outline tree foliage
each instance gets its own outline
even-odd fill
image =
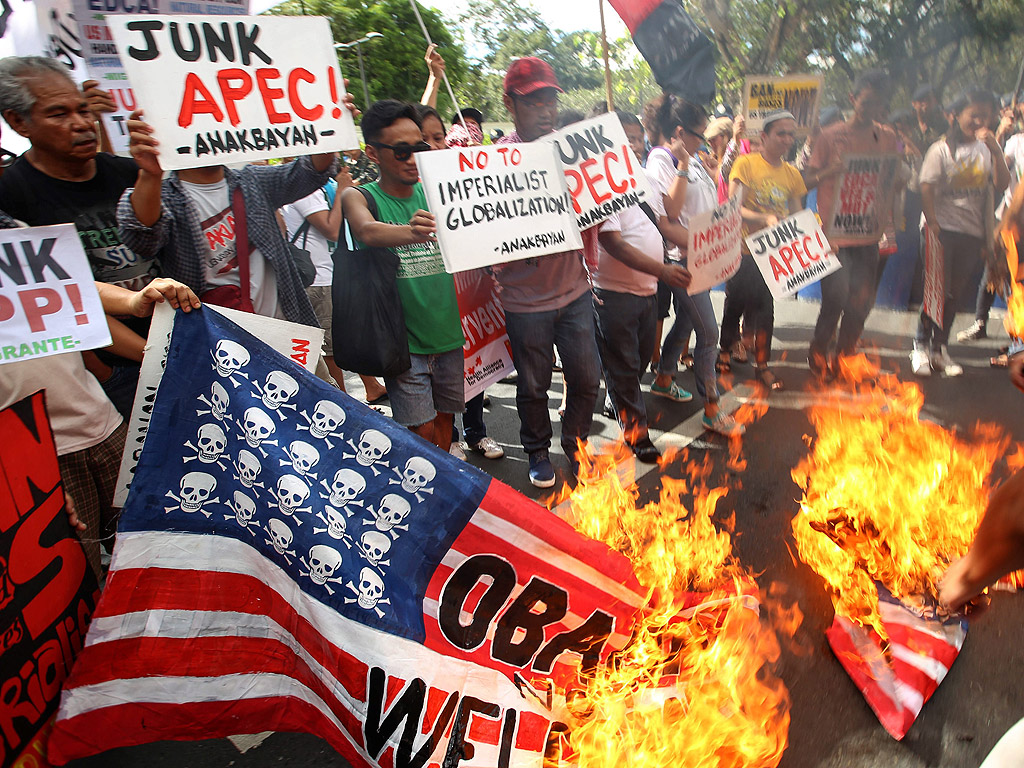
[[[273,13],[283,15],[320,15],[329,19],[335,42],[350,42],[373,31],[384,36],[361,45],[367,82],[371,100],[391,98],[413,102],[419,102],[429,74],[424,58],[427,45],[408,0],[289,0],[273,8]],[[432,39],[444,52],[448,75],[453,87],[467,82],[470,72],[462,44],[454,37],[452,24],[437,11],[419,6],[419,11]],[[350,81],[349,88],[357,104],[364,109],[357,57],[354,49],[338,52],[342,71]],[[443,86],[438,101],[439,112],[447,118],[453,110]],[[460,101],[470,90],[463,86],[463,93],[455,92]]]

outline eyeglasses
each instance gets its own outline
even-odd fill
[[[392,145],[380,142],[370,141],[368,144],[376,148],[390,149],[394,154],[395,161],[404,162],[410,159],[413,153],[428,151],[432,148],[427,142],[422,141],[415,144],[404,144]]]
[[[681,126],[684,132],[694,137],[699,139],[703,142],[705,139],[704,135],[684,126]]]

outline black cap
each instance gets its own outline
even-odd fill
[[[484,121],[482,112],[480,110],[470,107],[461,109],[461,113],[465,119],[475,121],[482,126]],[[457,111],[452,117],[449,123],[453,125],[460,122],[459,113]]]

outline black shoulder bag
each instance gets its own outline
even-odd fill
[[[332,330],[335,361],[342,369],[369,376],[395,377],[411,368],[408,339],[404,316],[396,282],[399,258],[390,248],[368,247],[351,251],[345,238],[344,220],[337,247],[333,254],[332,311]],[[372,217],[378,219],[378,209],[373,195],[360,187],[356,187],[365,198]]]

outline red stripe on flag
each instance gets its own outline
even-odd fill
[[[547,734],[550,726],[549,719],[527,710],[522,710],[520,713],[515,742],[515,749],[531,752],[543,753],[546,745]]]
[[[134,638],[110,641],[86,647],[79,655],[80,665],[76,663],[74,684],[68,689],[114,681],[138,678],[166,677],[169,685],[181,684],[174,678],[200,678],[239,674],[278,674],[292,678],[324,700],[356,741],[361,743],[361,723],[348,708],[290,647],[276,639],[212,636],[183,639],[159,637]],[[328,673],[338,673],[339,678],[348,672],[334,667],[327,667]]]
[[[883,726],[897,740],[901,740],[913,722],[915,715],[906,711],[898,702],[894,702],[874,678],[874,668],[869,665],[851,634],[856,634],[858,638],[857,642],[870,642],[871,652],[881,656],[881,650],[873,633],[869,636],[868,632],[852,622],[837,615],[826,633],[830,645],[839,662],[861,692]],[[889,665],[883,665],[883,672],[893,676]]]
[[[223,572],[187,571],[152,567],[112,571],[94,619],[142,611],[163,610],[228,611],[268,617],[291,632],[297,641],[326,669],[333,670],[338,680],[354,698],[365,701],[368,665],[330,642],[312,622],[297,613],[293,606],[267,584],[252,576]],[[76,673],[85,666],[76,666],[66,687],[79,686]]]
[[[661,4],[664,0],[608,0],[611,6],[623,20],[632,35],[636,30],[653,10]]]
[[[191,702],[183,704],[142,704],[128,703],[92,711],[59,722],[49,742],[47,755],[50,762],[60,765],[72,760],[104,752],[115,748],[135,746],[167,739],[182,740],[181,733],[193,732],[196,721],[204,724],[202,732],[196,734],[195,741],[263,731],[316,733],[330,743],[333,748],[356,767],[369,765],[341,730],[314,705],[289,697],[265,697],[220,702]]]
[[[421,733],[426,734],[430,733],[433,729],[437,717],[450,695],[450,692],[430,686],[427,691],[427,695],[424,714],[422,720]]]
[[[894,676],[905,685],[909,687],[921,695],[922,699],[922,706],[938,688],[938,682],[923,671],[897,658],[892,658],[891,665]]]
[[[490,718],[478,712],[474,712],[471,717],[469,728],[469,741],[480,744],[497,745],[499,740],[502,722],[499,715],[499,719]]]
[[[955,646],[944,640],[924,632],[918,631],[904,625],[887,622],[884,625],[892,641],[939,662],[949,669],[955,660],[959,652]]]
[[[616,581],[637,594],[641,603],[647,594],[637,580],[631,564],[628,559],[601,543],[582,535],[568,523],[541,506],[529,504],[519,492],[502,483],[491,482],[487,492],[480,504],[481,509],[521,529],[565,553],[567,558],[573,558],[597,570],[611,581]],[[658,5],[660,0],[656,0],[652,6]]]

